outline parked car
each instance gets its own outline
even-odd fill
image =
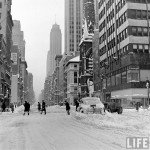
[[[116,98],[113,98],[109,99],[104,103],[105,109],[106,110],[109,112],[113,113],[116,112],[119,114],[122,114],[123,110],[121,103],[122,103],[121,100],[122,99]]]
[[[100,98],[94,97],[86,97],[81,99],[81,103],[80,103],[78,108],[77,111],[83,113],[87,113],[85,114],[90,113],[100,113],[104,112],[104,106],[102,102],[101,103]]]

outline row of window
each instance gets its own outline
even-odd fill
[[[148,36],[148,31],[149,33],[148,28],[149,27],[141,27],[133,26],[129,28],[129,33],[131,33],[131,35],[136,36]],[[131,31],[130,32],[130,30],[131,30]]]
[[[147,44],[129,44],[127,45],[121,49],[116,52],[116,49],[115,48],[110,50],[109,52],[108,50],[108,58],[100,62],[100,67],[104,67],[108,69],[113,70],[114,65],[112,64],[117,63],[119,63],[120,59],[113,59],[116,57],[120,57],[125,54],[126,55],[127,55],[129,48],[131,52],[132,50],[134,54],[135,52],[135,54],[138,53],[141,55],[142,53],[149,54],[150,52],[148,48],[150,46]]]
[[[147,16],[149,20],[150,18],[150,11],[144,10],[143,10],[129,9],[128,12],[128,18],[134,19],[147,20]]]
[[[128,0],[128,2],[139,3],[147,3],[145,2],[150,3],[150,0]]]
[[[101,32],[105,26],[105,20],[100,24],[99,28],[99,32]]]
[[[106,10],[108,10],[114,2],[114,0],[109,0],[106,4]]]
[[[125,28],[124,30],[117,35],[117,44],[124,40],[125,38],[127,38],[127,35],[128,35],[128,28]],[[110,41],[108,44],[108,50],[112,48],[115,46],[114,43],[115,42],[114,39]],[[99,42],[100,44],[104,41],[106,40],[106,33],[105,33],[99,38]],[[114,28],[111,30],[114,31]],[[111,43],[113,43],[112,45]],[[113,42],[112,42],[113,41]]]
[[[106,0],[100,0],[98,6],[99,6],[99,10],[103,4],[105,1]]]
[[[125,29],[117,35],[117,44],[121,42],[125,39],[127,38],[128,32],[128,28]]]
[[[147,12],[146,10],[141,10],[129,9],[121,15],[116,21],[117,28],[121,26],[127,19],[128,18],[135,19],[146,20],[148,16],[148,19],[150,19],[150,11]],[[114,11],[112,9],[112,11],[107,17],[107,24],[112,18],[113,20],[114,15],[113,17],[114,12],[113,14]],[[100,33],[105,26],[105,22],[106,24],[105,20],[104,20],[99,27],[99,31]]]
[[[100,19],[104,16],[105,12],[105,6],[101,12],[100,12],[99,16],[99,20],[102,20]]]
[[[120,0],[118,4],[116,6],[116,14],[121,10],[126,3],[126,0]]]
[[[149,45],[147,44],[133,44],[133,52],[138,53],[149,53]]]
[[[107,77],[109,78],[103,80],[103,87],[106,87],[119,85],[131,82],[139,82],[139,70],[127,70],[129,71],[125,71],[121,73],[114,75],[110,77]]]
[[[147,14],[149,19],[150,19],[150,11],[148,11],[148,15],[146,10],[136,10],[128,9],[126,13],[125,11],[119,18],[119,19],[116,20],[116,22],[117,28],[121,26],[127,19],[127,17],[128,15],[128,18],[135,19],[142,19],[146,20],[147,18]],[[99,27],[99,31],[100,33],[105,26],[105,20],[104,20]],[[111,15],[110,14],[107,18],[107,21],[111,21],[109,20],[113,18],[109,16],[113,16]]]
[[[148,36],[148,31],[149,33],[148,28],[148,27],[131,26],[130,26],[124,30],[120,33],[119,34],[118,36],[117,34],[117,43],[119,43],[124,40],[127,36],[127,35],[140,36]],[[109,36],[114,32],[115,28],[114,27],[114,23],[107,31],[107,36]],[[99,39],[99,44],[100,44],[104,41],[106,40],[106,31]]]
[[[113,19],[114,17],[114,8],[109,14],[106,19],[107,19],[107,23]]]
[[[127,19],[127,12],[124,12],[116,21],[116,25],[118,29]]]
[[[116,14],[120,11],[125,4],[127,2],[124,0],[120,0],[120,1],[116,6]],[[107,22],[109,22],[114,16],[114,9],[113,9],[108,16]],[[106,5],[106,12],[114,2],[114,0],[109,0],[107,4]],[[105,13],[105,6],[101,12],[100,12],[99,16],[99,20],[101,20],[102,16],[103,17]]]

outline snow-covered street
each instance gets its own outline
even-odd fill
[[[57,106],[47,108],[47,115],[39,114],[35,108],[32,108],[30,115],[23,116],[23,108],[17,108],[14,114],[7,112],[0,114],[0,150],[121,150],[126,149],[126,137],[150,137],[150,111],[145,110],[141,110],[137,112],[134,110],[127,110],[121,115],[115,114],[111,114],[107,113],[106,115],[94,114],[90,114],[86,115],[84,114],[76,113],[73,107],[70,116],[66,115],[65,108]]]

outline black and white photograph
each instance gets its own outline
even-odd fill
[[[0,150],[150,150],[150,46],[150,0],[0,0]]]

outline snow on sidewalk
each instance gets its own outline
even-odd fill
[[[123,114],[119,115],[116,113],[112,113],[106,112],[106,114],[105,115],[97,114],[84,114],[76,112],[74,112],[72,113],[73,117],[80,121],[84,123],[90,124],[99,127],[103,127],[120,129],[129,130],[135,132],[135,133],[144,134],[148,136],[150,136],[150,111],[148,110],[144,110],[140,109],[138,113],[135,109],[128,109],[124,110]]]

